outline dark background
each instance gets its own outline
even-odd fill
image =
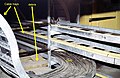
[[[5,1],[6,3],[13,2],[19,3],[19,6],[16,7],[20,18],[22,20],[31,20],[32,19],[31,16],[31,10],[30,6],[27,5],[30,3],[35,3],[38,5],[34,7],[34,12],[35,20],[46,19],[47,17],[47,10],[48,12],[47,7],[47,0],[0,0],[0,14],[2,14],[3,15],[5,11],[6,11],[9,6],[4,6]],[[15,14],[14,8],[12,5],[12,7],[9,11],[7,15],[8,16],[4,16],[9,23],[11,23],[17,21],[17,18]]]
[[[73,22],[77,21],[76,20],[76,16],[77,18],[78,13],[80,13],[80,16],[85,15],[91,14],[94,13],[111,12],[112,11],[120,10],[120,0],[51,0],[51,17],[55,17],[56,20],[59,17],[63,17],[66,19],[64,20],[69,20]],[[4,6],[5,1],[6,3],[13,2],[17,2],[21,5],[17,6],[17,10],[20,18],[22,21],[25,20],[29,20],[33,19],[31,17],[31,8],[27,5],[30,3],[36,3],[37,5],[38,6],[34,7],[35,20],[38,20],[47,19],[48,11],[48,0],[0,0],[0,14],[2,14],[6,19],[9,23],[16,22],[17,20],[14,10],[13,5],[12,7],[9,11],[7,15],[8,16],[5,16],[3,15],[5,11],[6,11],[9,6]],[[80,8],[80,12],[79,10]]]

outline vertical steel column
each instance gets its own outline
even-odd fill
[[[81,0],[79,0],[78,7],[78,11],[77,20],[77,24],[80,24],[80,4]]]
[[[47,17],[48,21],[48,67],[51,68],[51,46],[50,48],[51,44],[51,30],[50,32],[51,28],[50,19],[51,19],[50,14],[50,0],[48,0],[48,19]]]

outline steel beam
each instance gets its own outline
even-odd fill
[[[120,36],[118,35],[113,35],[109,33],[103,33],[105,34],[98,32],[97,32],[90,30],[85,30],[84,28],[84,30],[81,28],[70,26],[66,26],[56,25],[52,25],[52,29],[50,30],[59,32],[64,33],[65,33],[77,36],[82,37],[83,37],[95,40],[106,42],[115,43],[120,44]]]
[[[105,62],[113,64],[120,65],[120,64],[116,63],[117,60],[120,60],[120,54],[114,53],[108,51],[96,49],[88,46],[88,47],[78,44],[77,44],[73,42],[68,42],[64,40],[62,40],[55,38],[51,38],[51,42],[53,46],[67,50],[81,55],[94,59]],[[37,37],[37,41],[43,42],[47,42],[47,38],[48,40],[47,36],[43,36],[43,35],[38,34],[36,35]],[[31,36],[33,36],[33,33],[25,31],[25,34]]]
[[[17,78],[29,78],[29,77],[26,73],[23,68],[19,57],[19,53],[18,49],[17,42],[11,28],[10,27],[10,26],[1,14],[0,17],[0,43],[1,41],[0,46],[0,66],[8,73],[12,75]]]

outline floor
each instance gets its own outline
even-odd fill
[[[110,67],[102,65],[103,66],[101,66],[97,69],[97,73],[98,72],[107,77],[108,78],[120,78],[120,69]]]

